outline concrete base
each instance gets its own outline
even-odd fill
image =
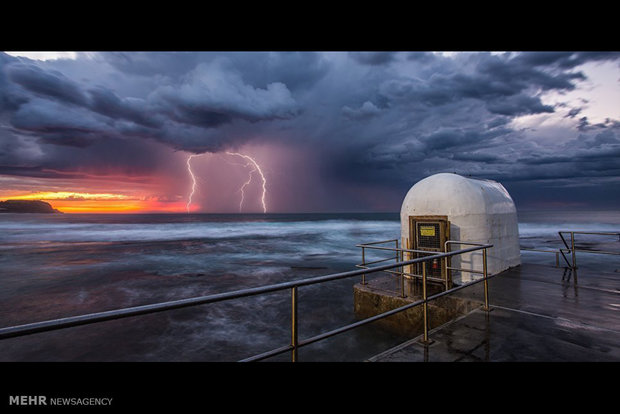
[[[354,285],[354,309],[357,319],[365,319],[414,302],[421,300],[420,288],[414,282],[406,281],[405,286],[405,298],[401,297],[400,286],[396,277],[387,275],[370,280],[364,286],[360,283]],[[474,296],[468,297],[453,295],[447,295],[429,302],[428,311],[429,329],[435,328],[466,314],[482,306],[482,302]],[[419,305],[407,310],[374,322],[388,331],[401,335],[416,336],[423,333],[423,306]],[[429,297],[443,290],[441,286],[429,284],[427,288]]]

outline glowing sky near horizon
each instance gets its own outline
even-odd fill
[[[501,181],[519,206],[610,206],[620,202],[620,54],[611,52],[249,52],[61,52],[0,52],[0,199],[41,199],[66,212],[267,212],[282,212],[347,211],[397,211],[408,188],[420,179],[437,172],[453,172]],[[227,153],[251,156],[259,167],[251,167],[240,155],[235,163]],[[189,156],[195,184],[188,173]]]

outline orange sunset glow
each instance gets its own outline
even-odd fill
[[[66,213],[127,213],[150,212],[177,212],[182,211],[185,207],[184,201],[174,202],[168,202],[164,203],[152,197],[147,196],[139,197],[121,194],[107,193],[65,192],[36,192],[25,194],[13,194],[2,197],[3,199],[22,200],[41,200],[49,203],[55,208]]]

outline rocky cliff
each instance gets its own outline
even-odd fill
[[[35,200],[7,200],[5,201],[0,201],[0,213],[61,213],[59,210],[55,209],[48,203],[43,201]]]

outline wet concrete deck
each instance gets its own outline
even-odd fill
[[[418,337],[368,360],[372,362],[454,362],[460,361],[571,362],[599,362],[620,361],[620,272],[597,272],[592,269],[579,269],[576,277],[566,269],[527,263],[505,272],[489,280],[490,313],[478,308],[470,313],[429,332],[429,338],[433,341],[428,347],[421,344]],[[480,283],[474,287],[480,291]]]

